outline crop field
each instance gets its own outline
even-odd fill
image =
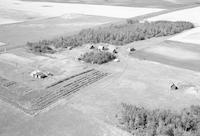
[[[0,0],[0,7],[6,8],[10,11],[14,10],[15,11],[26,12],[24,13],[31,14],[29,18],[34,18],[34,17],[31,16],[38,15],[35,18],[45,18],[63,16],[61,15],[73,13],[77,14],[81,14],[99,16],[109,17],[118,18],[128,18],[136,16],[138,16],[150,13],[162,11],[164,9],[154,8],[141,8],[133,7],[113,6],[95,5],[83,4],[79,4],[61,3],[41,2],[34,2],[28,1],[30,2],[25,2],[17,0],[7,0],[6,2],[6,6],[4,6],[6,1],[2,2]],[[12,19],[13,18],[10,14],[12,13],[5,11],[3,11],[3,13]],[[26,15],[21,15],[24,16],[28,16]],[[109,12],[112,11],[114,12]]]
[[[199,67],[200,63],[199,64],[200,54],[200,47],[199,49],[198,45],[192,44],[182,43],[170,41],[167,41],[163,43],[154,47],[149,47],[134,53],[133,56],[142,60],[148,60],[174,66],[191,70],[198,71],[198,72],[200,71]]]
[[[199,40],[200,34],[200,27],[197,27],[197,28],[187,31],[172,37],[173,38],[168,39],[172,41],[179,42],[188,43],[195,44],[199,45],[200,43],[200,38]]]
[[[188,4],[194,4],[200,2],[197,0],[147,0],[123,0],[125,1],[117,0],[22,0],[25,1],[30,1],[47,2],[52,2],[69,3],[75,3],[92,4],[109,5],[114,5],[127,6],[131,6],[148,7],[152,7],[163,8],[170,9],[172,8],[184,6]]]
[[[64,79],[53,84],[49,86],[47,86],[45,90],[38,91],[30,89],[29,87],[23,86],[16,82],[7,80],[7,79],[0,77],[0,86],[1,90],[0,93],[0,97],[1,99],[6,101],[19,108],[25,112],[29,114],[35,114],[46,108],[52,104],[56,102],[62,98],[65,98],[70,95],[78,91],[82,88],[91,84],[98,81],[99,80],[108,75],[108,73],[106,73],[93,69],[91,69]]]
[[[198,6],[199,7],[190,8],[177,11],[172,12],[165,14],[164,14],[150,18],[147,20],[152,21],[162,20],[173,21],[180,21],[184,20],[185,21],[192,22],[195,26],[199,26],[200,25],[200,21],[199,17],[200,7]]]

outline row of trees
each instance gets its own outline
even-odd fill
[[[86,53],[82,55],[80,59],[88,63],[97,64],[101,64],[106,63],[116,58],[117,57],[113,54],[109,52],[96,50],[95,51],[87,52]]]
[[[175,34],[194,27],[192,23],[188,22],[181,21],[177,22],[164,21],[148,22],[144,22],[142,23],[138,21],[133,21],[129,20],[125,23],[120,25],[112,25],[105,27],[101,27],[92,29],[85,29],[80,32],[77,34],[72,36],[62,37],[56,39],[50,40],[43,40],[38,42],[32,43],[27,43],[27,46],[32,50],[38,52],[36,51],[46,52],[46,46],[53,46],[57,48],[61,48],[74,47],[80,46],[87,43],[108,43],[116,45],[122,45],[133,42],[135,41],[148,39],[154,37],[166,36]]]
[[[137,136],[200,136],[200,106],[192,106],[189,108],[183,109],[180,113],[176,112],[172,112],[171,110],[158,110],[160,109],[154,110],[149,110],[142,107],[138,107],[131,105],[126,104],[122,104],[122,111],[119,117],[120,123],[122,128]]]

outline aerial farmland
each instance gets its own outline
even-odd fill
[[[199,26],[200,22],[200,0],[93,0],[0,0],[0,124],[0,136],[145,136],[199,136],[200,116],[200,32]]]

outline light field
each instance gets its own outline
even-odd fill
[[[40,1],[47,2],[47,1],[50,2],[71,3],[75,3],[92,4],[109,5],[116,5],[125,6],[132,7],[130,6],[136,7],[134,6],[141,7],[149,7],[169,9],[180,7],[187,5],[189,5],[194,4],[199,2],[199,0],[21,0],[24,1],[35,1],[42,2]]]
[[[8,24],[20,22],[22,21],[12,20],[14,19],[9,19],[1,17],[0,18],[0,25],[3,24]]]
[[[169,40],[174,41],[188,43],[196,44],[200,44],[200,27],[197,27],[197,28],[190,30],[187,31],[177,35],[169,39]]]
[[[75,13],[80,14],[92,15],[99,16],[111,17],[118,18],[128,18],[138,16],[161,11],[164,9],[152,8],[139,8],[133,7],[113,6],[96,5],[82,4],[78,4],[62,3],[42,2],[26,2],[15,0],[0,0],[0,9],[7,9],[6,10],[4,10],[4,15],[7,14],[8,18],[5,18],[1,16],[0,17],[3,23],[0,24],[5,24],[6,22],[10,23],[12,22],[19,21],[15,18],[14,20],[9,13],[13,10],[33,15],[37,15],[36,19],[37,18],[46,17],[52,17],[61,16],[65,14]],[[6,11],[10,11],[8,12],[5,11],[8,10]],[[10,18],[11,21],[9,21]]]
[[[194,8],[186,9],[173,12],[165,14],[150,18],[147,20],[152,21],[164,20],[173,21],[188,21],[194,23],[194,25],[199,26],[200,26],[200,20],[199,15],[200,11],[200,7],[196,7]]]

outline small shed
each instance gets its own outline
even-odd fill
[[[86,45],[88,49],[95,49],[95,46],[92,44],[88,44]]]
[[[121,61],[117,58],[112,61],[116,62],[120,62]]]
[[[170,90],[178,90],[179,88],[173,83],[170,88],[172,89]]]
[[[100,45],[98,46],[98,50],[103,51],[107,48],[104,47],[106,46]]]
[[[38,70],[36,70],[32,72],[31,73],[30,75],[34,78],[42,79],[48,77],[46,74]]]
[[[117,47],[110,45],[108,47],[108,51],[111,53],[119,53],[117,51]]]
[[[68,46],[67,48],[68,50],[72,50],[74,48],[72,46]]]
[[[127,49],[129,50],[127,51],[132,52],[136,51],[136,49],[132,47],[132,48]]]

